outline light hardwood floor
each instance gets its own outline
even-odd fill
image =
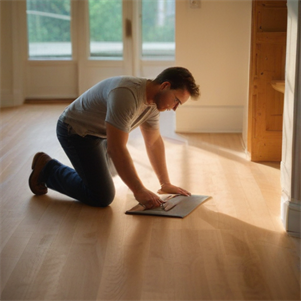
[[[18,108],[1,110],[1,300],[300,300],[300,240],[289,236],[285,233],[280,218],[280,178],[279,163],[258,164],[248,161],[245,156],[239,134],[193,134],[181,135],[181,141],[168,138],[165,142],[168,164],[172,181],[195,193],[209,195],[213,197],[183,219],[141,216],[128,216],[123,213],[136,203],[131,193],[118,177],[114,179],[117,190],[116,198],[110,207],[103,209],[89,207],[53,191],[39,197],[32,195],[27,184],[32,157],[36,151],[45,151],[65,164],[69,163],[58,143],[55,134],[56,120],[66,105],[37,105],[29,104]],[[130,136],[129,147],[138,171],[146,186],[154,191],[158,190],[158,184],[146,156],[141,135],[136,131]]]

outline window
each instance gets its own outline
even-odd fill
[[[167,58],[174,59],[175,53],[175,0],[142,0],[142,58]]]
[[[141,0],[142,6],[141,30],[142,34],[141,54],[142,58],[155,58],[174,59],[175,53],[175,0]],[[89,0],[90,47],[90,57],[115,58],[123,58],[122,13],[122,0]]]
[[[29,51],[29,57],[34,59],[37,58],[71,58],[72,52],[70,30],[70,0],[27,0],[27,23]]]
[[[89,4],[90,44],[90,56],[93,57],[121,58],[123,57],[123,47],[122,24],[122,0],[89,0]]]
[[[33,59],[64,58],[72,58],[72,48],[70,28],[71,22],[70,9],[71,11],[71,0],[27,0],[27,21],[29,58]],[[141,33],[141,38],[131,40],[141,42],[140,49],[141,59],[174,59],[175,55],[175,0],[136,0],[141,8],[141,24],[133,24],[140,27],[134,33]],[[124,54],[123,38],[123,23],[125,17],[123,15],[123,4],[127,6],[127,0],[87,0],[86,4],[89,6],[89,54],[91,58],[110,59],[122,59],[129,56]]]

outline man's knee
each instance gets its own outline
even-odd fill
[[[110,205],[113,201],[115,196],[115,189],[111,189],[110,191],[103,192],[93,193],[93,195],[89,197],[89,199],[84,203],[88,203],[86,204],[96,207],[106,207]]]

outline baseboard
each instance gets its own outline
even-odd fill
[[[69,104],[74,101],[74,98],[62,98],[60,99],[26,99],[24,102],[24,104]]]
[[[186,105],[177,110],[176,116],[176,132],[181,133],[200,133],[204,132],[211,133],[241,133],[243,129],[244,106],[202,106]]]
[[[297,237],[301,237],[301,202],[297,200],[291,199],[284,193],[282,193],[281,200],[281,217],[284,227],[288,234]]]

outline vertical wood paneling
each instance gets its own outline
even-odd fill
[[[272,87],[271,82],[276,81],[284,80],[285,76],[286,36],[287,12],[286,1],[259,1],[253,0],[252,38],[252,44],[250,77],[249,116],[248,148],[253,161],[281,161],[282,136],[283,106],[284,95]]]

